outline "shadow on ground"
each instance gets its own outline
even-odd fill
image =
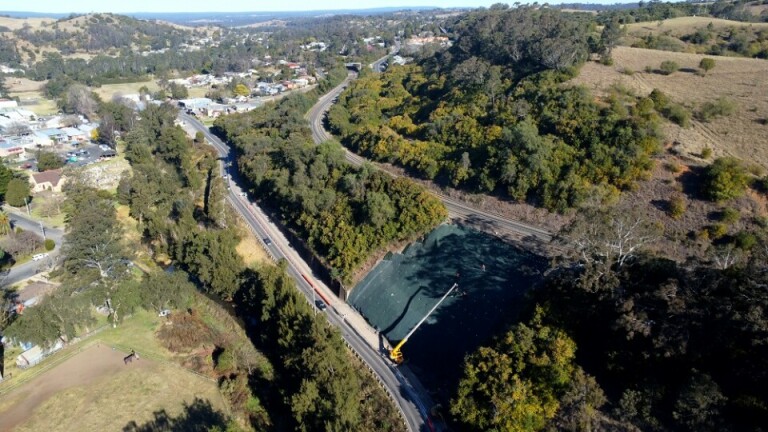
[[[153,413],[153,419],[141,425],[137,424],[134,420],[130,422],[123,428],[123,432],[206,432],[215,426],[225,430],[227,422],[225,415],[214,408],[208,400],[196,398],[191,405],[185,404],[183,413],[176,417],[170,417],[164,409]]]
[[[429,234],[423,242],[412,245],[401,255],[395,255],[380,263],[352,292],[349,301],[376,328],[393,344],[399,342],[449,289],[455,282],[459,285],[457,290],[446,300],[402,348],[406,360],[428,389],[443,401],[452,396],[461,373],[464,357],[488,342],[490,338],[514,322],[526,293],[538,281],[547,264],[545,259],[517,248],[494,237],[463,227],[444,225]]]

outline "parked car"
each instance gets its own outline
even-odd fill
[[[48,257],[48,254],[46,253],[43,253],[39,254],[33,255],[32,260],[34,261],[38,261]]]
[[[160,311],[158,316],[161,317],[165,317],[170,315],[171,313],[172,312],[168,309],[164,309]]]

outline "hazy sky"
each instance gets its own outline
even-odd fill
[[[192,0],[129,0],[125,1],[105,0],[0,0],[0,10],[15,11],[64,13],[109,12],[119,13],[138,12],[223,12],[268,11],[324,10],[341,9],[359,9],[377,7],[404,6],[472,7],[487,6],[500,1],[496,0],[400,0],[394,2],[390,0],[275,0],[271,1],[257,0],[234,0],[214,1]],[[515,2],[508,0],[508,5]]]

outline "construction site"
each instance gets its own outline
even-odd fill
[[[417,374],[424,385],[440,399],[447,400],[460,377],[464,357],[489,341],[492,336],[514,321],[525,294],[540,278],[547,265],[546,259],[522,250],[495,237],[468,228],[455,225],[442,225],[418,242],[411,244],[401,254],[388,254],[353,290],[348,300],[395,349],[391,354],[393,362],[404,362]]]

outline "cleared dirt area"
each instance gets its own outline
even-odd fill
[[[632,89],[636,94],[646,95],[657,87],[673,100],[695,112],[702,104],[722,97],[734,101],[737,108],[732,115],[715,119],[707,124],[694,119],[690,128],[682,128],[667,122],[665,127],[668,141],[675,144],[675,148],[686,156],[697,158],[705,146],[713,149],[715,156],[732,155],[768,168],[768,76],[768,61],[756,59],[710,56],[625,47],[618,47],[613,50],[614,66],[605,66],[591,61],[584,65],[578,77],[570,82],[582,85],[599,93],[616,84]],[[655,70],[664,60],[672,60],[680,65],[680,71],[667,76],[656,73],[648,73],[643,71],[648,65]],[[694,74],[703,57],[715,58],[716,67],[702,77]]]
[[[126,365],[122,362],[126,354],[103,345],[88,348],[0,399],[0,430],[33,431],[120,430],[131,421],[141,424],[152,419],[154,411],[165,410],[170,416],[182,412],[184,403],[191,403],[197,397],[208,401],[217,409],[222,409],[224,404],[215,383],[178,368],[154,362],[143,358]]]

